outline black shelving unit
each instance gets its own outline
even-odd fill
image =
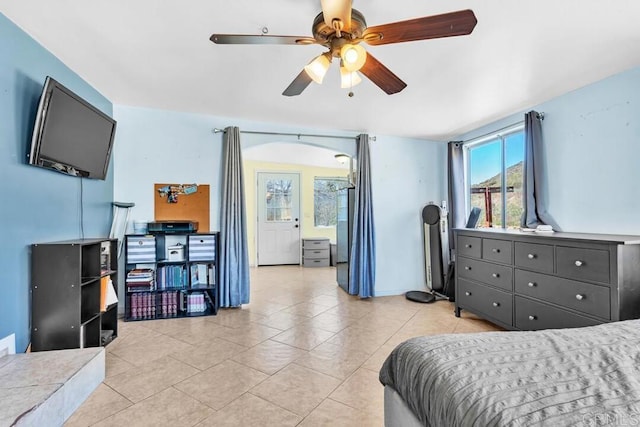
[[[101,299],[105,294],[103,287],[111,285],[107,281],[112,280],[114,293],[118,290],[117,257],[117,239],[80,239],[65,241],[33,244],[31,248],[31,351],[37,351],[95,347],[109,344],[117,335],[117,303],[112,304],[101,311]]]
[[[217,261],[219,233],[212,233],[178,233],[145,235],[135,234],[126,236],[125,270],[125,321],[131,321],[215,315],[219,309],[218,286],[218,268]]]

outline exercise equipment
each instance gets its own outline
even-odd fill
[[[453,282],[450,278],[450,263],[448,229],[448,214],[445,202],[440,206],[431,202],[424,207],[422,211],[425,276],[427,291],[410,291],[405,294],[406,299],[423,303],[430,303],[440,299],[453,299]]]

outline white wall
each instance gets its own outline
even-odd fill
[[[564,231],[628,234],[640,235],[640,110],[640,68],[635,68],[530,108],[546,114],[542,125],[544,142],[542,163],[545,170],[542,188],[549,213]],[[523,119],[524,111],[462,136],[456,139],[467,140]]]
[[[153,219],[153,183],[208,183],[211,187],[211,230],[219,230],[222,140],[222,134],[212,134],[211,129],[234,125],[246,130],[277,132],[332,134],[346,135],[338,131],[329,132],[325,130],[300,128],[203,115],[115,105],[113,114],[118,122],[118,132],[114,150],[115,200],[136,203],[131,219]],[[399,294],[407,290],[424,288],[420,215],[422,207],[431,200],[442,201],[446,194],[446,148],[445,144],[419,140],[377,135],[377,141],[372,141],[371,149],[374,213],[377,247],[376,295]],[[307,143],[355,156],[355,142],[353,138],[343,139],[300,137],[295,136],[277,137],[265,135],[242,134],[242,150],[274,142]]]

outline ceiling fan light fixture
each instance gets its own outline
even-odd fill
[[[305,72],[307,73],[312,80],[319,84],[321,84],[330,66],[331,60],[331,55],[327,53],[324,53],[313,59],[309,64],[304,67]]]
[[[356,44],[346,44],[341,48],[340,55],[344,66],[347,70],[352,72],[360,70],[365,63],[367,58],[367,53],[365,49],[361,46]]]
[[[356,71],[349,71],[343,66],[340,67],[341,83],[341,88],[350,88],[357,85],[362,82],[362,79]]]

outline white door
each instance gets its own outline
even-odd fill
[[[300,264],[300,203],[299,184],[300,178],[298,173],[258,173],[258,265]]]

